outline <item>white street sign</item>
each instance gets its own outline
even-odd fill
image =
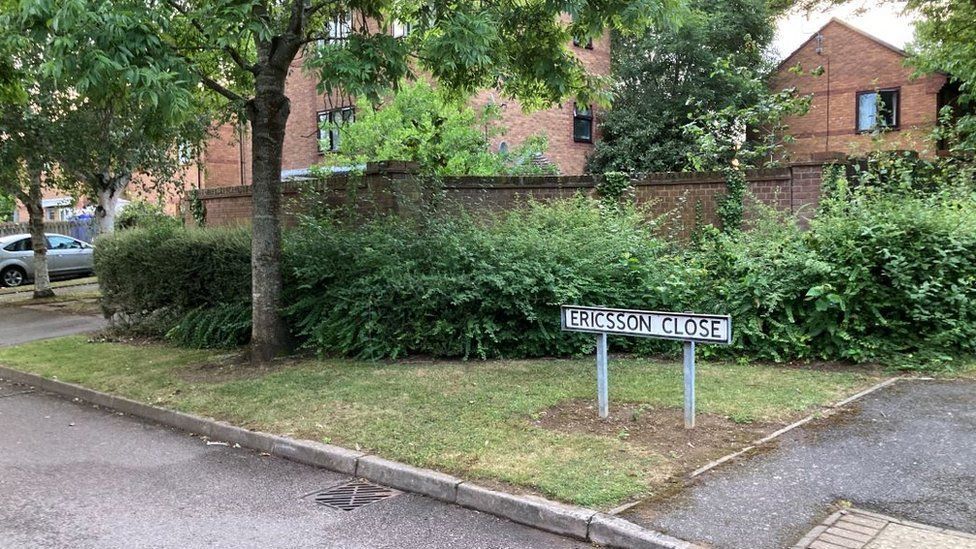
[[[561,309],[562,330],[597,334],[597,376],[599,416],[606,419],[609,415],[607,334],[678,340],[683,341],[684,399],[684,419],[686,428],[693,428],[695,423],[695,343],[709,343],[728,344],[732,342],[731,317],[727,315],[720,315],[647,311],[564,305]]]
[[[593,333],[600,333],[712,343],[726,344],[731,343],[731,318],[727,315],[718,315],[646,311],[563,305],[561,311],[563,330]]]

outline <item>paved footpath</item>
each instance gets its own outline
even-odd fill
[[[257,548],[426,549],[449,548],[482,549],[580,549],[591,545],[518,525],[502,519],[416,495],[402,494],[348,512],[325,507],[304,496],[349,481],[350,477],[245,450],[215,445],[184,433],[39,392],[24,393],[29,388],[0,381],[0,547],[5,549],[34,548],[182,548],[198,547]]]
[[[61,312],[40,309],[26,306],[0,308],[0,346],[20,344],[39,339],[51,338],[96,331],[106,325],[105,319],[95,316],[65,314]]]
[[[693,485],[675,497],[638,508],[626,514],[627,519],[683,539],[717,548],[756,549],[779,549],[792,546],[836,510],[837,502],[848,502],[858,508],[945,529],[976,533],[976,383],[969,381],[902,381],[858,400],[852,411],[791,432],[780,439],[777,448],[719,467],[699,477]]]

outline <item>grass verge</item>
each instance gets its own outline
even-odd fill
[[[150,344],[93,343],[82,337],[71,337],[0,349],[0,364],[167,407],[230,421],[246,427],[362,449],[386,457],[488,483],[503,483],[571,503],[606,509],[620,502],[659,491],[677,473],[688,471],[790,421],[878,381],[878,374],[852,370],[823,371],[742,364],[701,362],[698,372],[699,429],[687,434],[681,427],[682,382],[680,364],[641,359],[612,359],[610,365],[611,422],[594,420],[595,378],[592,360],[368,363],[344,360],[288,361],[263,370],[233,364],[233,355]]]

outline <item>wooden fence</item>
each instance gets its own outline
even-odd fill
[[[76,221],[45,221],[44,228],[46,233],[53,233],[66,235],[87,242],[92,242],[97,234],[97,224],[90,220],[78,220]],[[0,236],[23,234],[29,233],[29,227],[28,223],[0,223]]]

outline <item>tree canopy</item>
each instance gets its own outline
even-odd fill
[[[916,40],[911,49],[911,62],[923,72],[942,72],[948,75],[950,84],[958,90],[949,120],[955,126],[954,133],[959,137],[953,145],[957,152],[973,153],[976,149],[976,23],[976,3],[968,0],[949,0],[943,1],[915,0],[909,3],[909,8],[917,10],[923,17],[916,25]]]
[[[614,37],[612,70],[615,83],[613,107],[605,116],[601,126],[603,138],[589,159],[588,170],[596,173],[611,171],[641,172],[681,170],[687,166],[687,157],[697,144],[683,130],[683,126],[703,111],[745,106],[757,100],[754,88],[727,71],[716,71],[716,63],[720,60],[748,70],[759,71],[765,63],[763,50],[773,37],[773,20],[764,0],[692,0],[680,26],[651,29],[639,35]]]

